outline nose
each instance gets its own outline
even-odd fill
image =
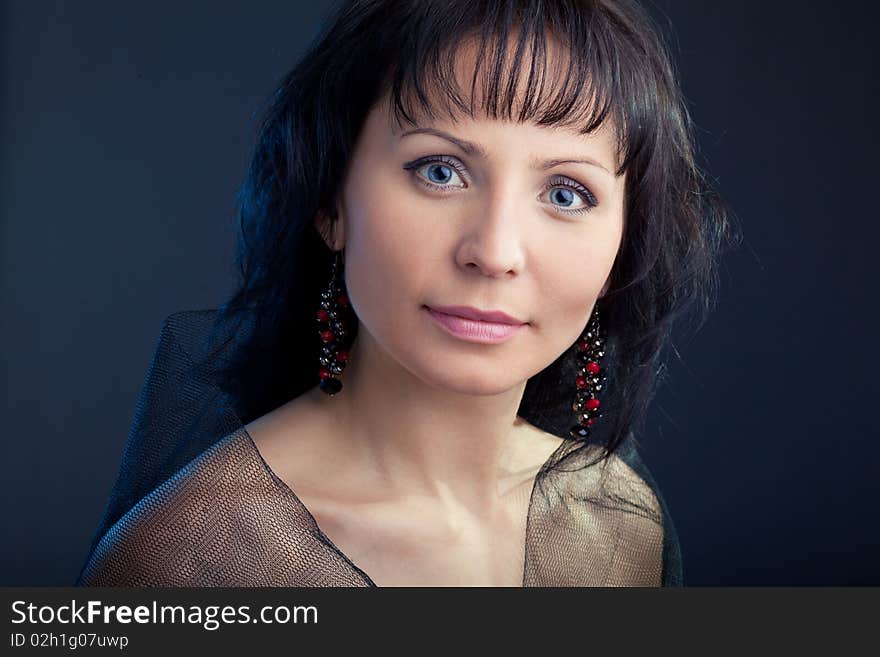
[[[517,211],[515,195],[501,190],[482,204],[475,204],[473,211],[465,223],[465,232],[460,241],[456,258],[458,263],[463,269],[476,271],[487,277],[497,278],[517,275],[522,269],[525,257],[524,250],[525,237],[522,213]]]

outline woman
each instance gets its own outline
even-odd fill
[[[672,322],[693,302],[711,300],[721,239],[729,235],[728,215],[694,164],[690,120],[661,39],[642,9],[628,1],[429,1],[355,0],[341,5],[314,46],[274,93],[240,199],[240,289],[219,311],[178,313],[166,319],[114,490],[79,583],[109,586],[499,585],[504,586],[681,585],[679,545],[661,495],[635,451],[635,437],[652,393]]]

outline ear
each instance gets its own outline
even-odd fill
[[[324,210],[319,210],[315,216],[313,224],[327,246],[334,251],[340,251],[344,246],[345,241],[344,228],[344,223],[341,217],[337,213],[337,217],[334,221]]]

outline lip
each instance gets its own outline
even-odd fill
[[[438,311],[433,307],[423,306],[429,315],[448,333],[465,341],[486,344],[499,344],[510,339],[525,327],[526,323],[506,323],[495,321],[484,321]],[[513,318],[502,314],[508,321]]]
[[[499,324],[518,325],[526,324],[525,323],[500,311],[481,311],[475,308],[467,306],[430,306],[429,308],[439,313],[456,316],[477,321],[488,322]]]

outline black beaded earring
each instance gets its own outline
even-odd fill
[[[322,391],[331,396],[340,392],[343,386],[338,377],[342,372],[349,359],[350,352],[345,340],[350,319],[351,309],[345,287],[343,270],[344,262],[341,251],[336,251],[331,268],[331,276],[327,286],[321,293],[316,317],[318,324],[318,334],[322,344],[319,360],[319,386]]]
[[[602,390],[606,380],[606,374],[599,361],[605,356],[604,339],[601,334],[600,329],[598,306],[594,306],[593,312],[585,330],[577,342],[576,358],[579,365],[575,383],[577,389],[576,398],[572,406],[577,416],[578,423],[570,429],[570,436],[576,439],[587,439],[591,434],[591,427],[602,415],[597,394]]]

